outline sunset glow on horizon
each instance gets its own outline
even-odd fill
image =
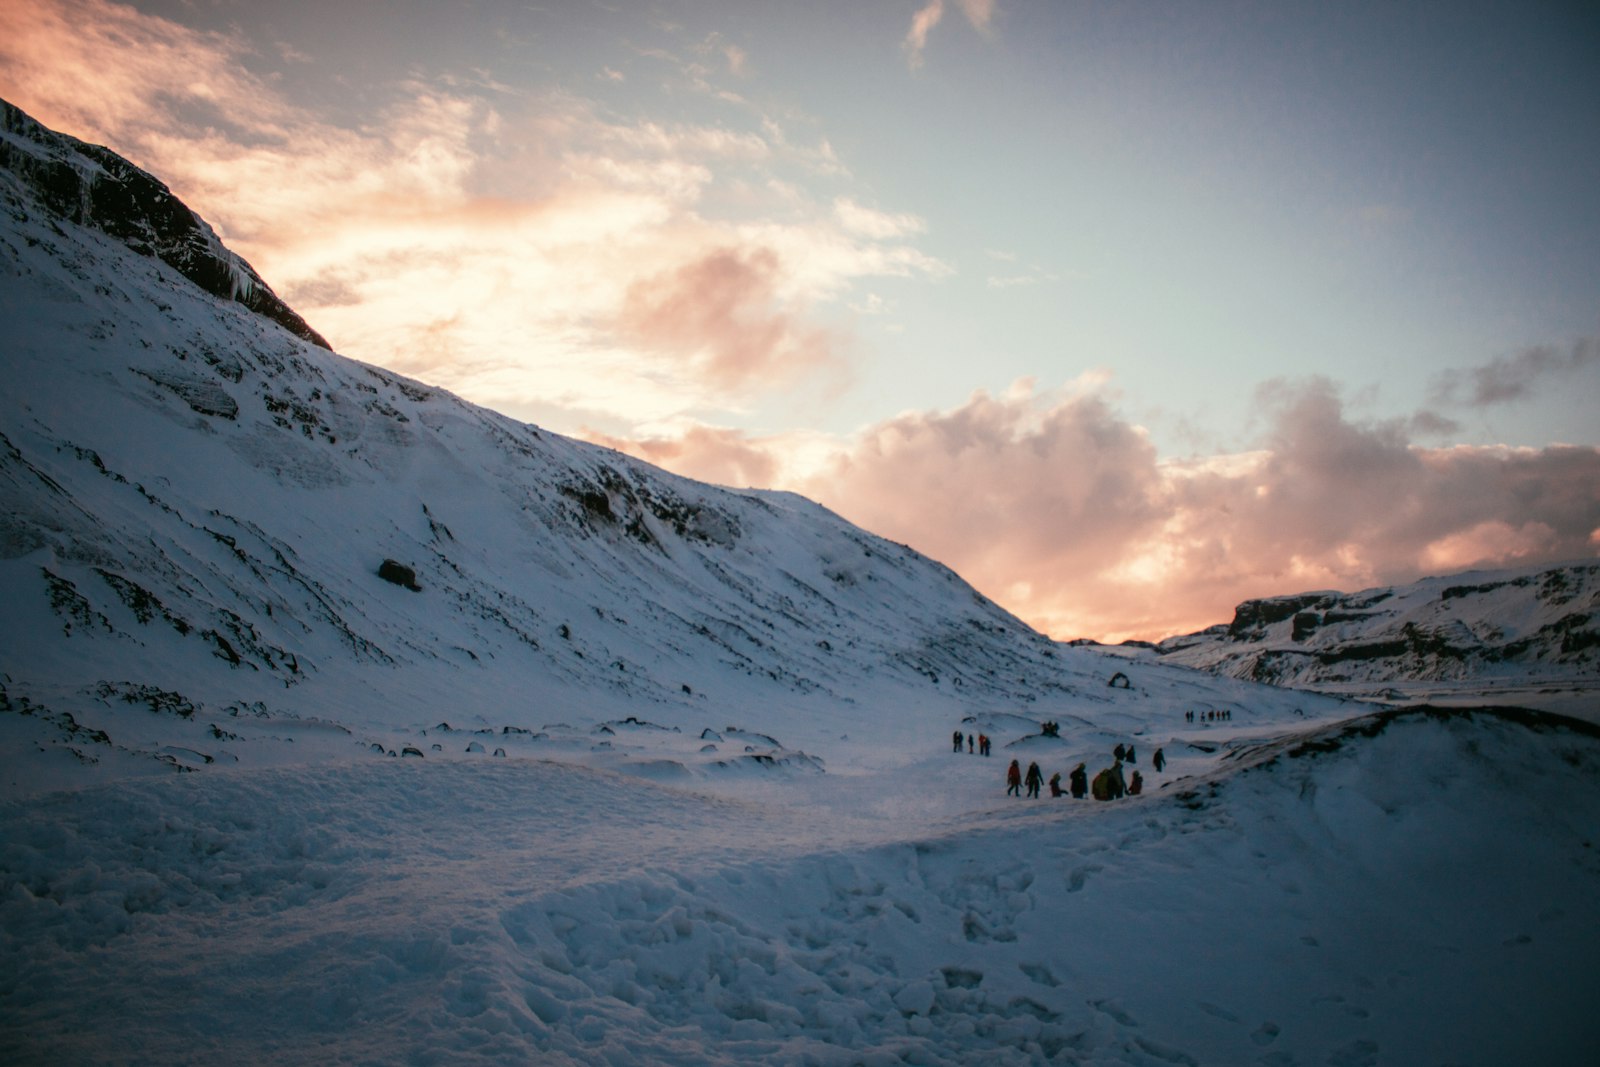
[[[1052,0],[883,0],[792,5],[683,0],[647,4],[509,3],[0,0],[0,95],[57,131],[108,146],[154,174],[208,221],[339,352],[446,388],[477,404],[719,484],[793,490],[948,565],[987,595],[1055,638],[1153,639],[1228,620],[1240,599],[1315,589],[1351,590],[1446,572],[1600,556],[1600,9],[1578,4],[1057,3]]]

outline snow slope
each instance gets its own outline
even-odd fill
[[[709,487],[522,424],[321,348],[280,318],[200,285],[158,254],[135,217],[109,230],[60,207],[36,187],[40,152],[94,186],[126,172],[10,115],[0,166],[0,321],[5,323],[0,433],[0,1063],[1261,1063],[1265,1065],[1573,1061],[1596,1042],[1585,969],[1595,957],[1600,748],[1584,723],[1514,711],[1375,711],[1369,706],[1045,639],[934,563],[790,495]],[[1005,764],[1097,770],[1131,742],[1147,793],[1112,803],[1005,797]],[[950,751],[955,729],[995,739],[992,758]]]
[[[1164,641],[1155,648],[1164,660],[1239,678],[1391,702],[1513,703],[1593,717],[1600,697],[1600,561],[1581,561],[1427,578],[1406,586],[1373,588],[1355,593],[1315,592],[1247,601],[1238,606],[1232,623]]]

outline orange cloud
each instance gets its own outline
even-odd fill
[[[730,106],[727,124],[625,120],[564,89],[518,91],[446,78],[369,87],[388,102],[353,128],[289,103],[272,80],[251,76],[247,41],[201,32],[103,0],[40,0],[26,5],[0,3],[0,93],[50,126],[109,145],[165,180],[343,353],[426,378],[482,404],[524,417],[563,420],[573,411],[608,421],[663,422],[693,411],[715,411],[812,374],[825,386],[838,383],[849,339],[829,316],[859,278],[946,271],[906,242],[921,229],[912,216],[838,208],[852,200],[811,200],[787,174],[829,174],[837,191],[849,175],[826,144],[795,145],[776,121]],[[738,193],[717,202],[716,218],[697,209],[711,188]],[[741,70],[747,59],[729,44],[727,64]]]

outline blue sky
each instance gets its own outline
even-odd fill
[[[54,127],[113,146],[164,178],[345,354],[400,369],[547,428],[603,441],[699,478],[803,490],[865,525],[942,558],[1014,610],[1058,635],[1143,636],[1225,618],[1240,596],[1401,580],[1430,570],[1592,554],[1600,543],[1595,460],[1600,351],[1600,10],[1588,5],[1485,3],[1085,3],[967,0],[849,3],[206,3],[0,2],[0,94]],[[1239,502],[1284,499],[1277,480],[1293,470],[1302,510],[1328,532],[1280,545],[1281,516]],[[1395,527],[1395,493],[1431,518]]]

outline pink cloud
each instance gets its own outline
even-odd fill
[[[1419,448],[1408,441],[1401,423],[1366,423],[1351,417],[1331,385],[1317,381],[1273,384],[1260,394],[1268,426],[1257,452],[1174,463],[1161,461],[1144,435],[1096,392],[1044,395],[1023,387],[999,397],[980,392],[957,410],[908,413],[872,427],[808,472],[786,471],[780,451],[788,445],[714,433],[715,450],[739,455],[743,472],[760,472],[751,450],[773,456],[781,487],[806,493],[858,524],[939,559],[1029,622],[1059,637],[1158,638],[1228,620],[1236,604],[1247,597],[1322,588],[1354,589],[1467,567],[1582,558],[1595,554],[1594,532],[1600,523],[1600,448]],[[658,440],[642,455],[679,470],[704,462],[705,438],[676,452]]]
[[[627,452],[688,477],[714,484],[738,488],[769,486],[774,484],[780,473],[780,466],[770,442],[750,440],[739,431],[695,424],[674,437],[622,438],[590,430],[581,435],[587,440]]]
[[[778,255],[765,246],[746,249],[727,247],[715,249],[661,273],[636,280],[627,289],[617,321],[619,332],[632,342],[696,364],[705,380],[732,389],[758,379],[768,382],[790,380],[821,367],[838,367],[834,338],[824,329],[807,326],[779,297],[778,290],[784,271]]]

